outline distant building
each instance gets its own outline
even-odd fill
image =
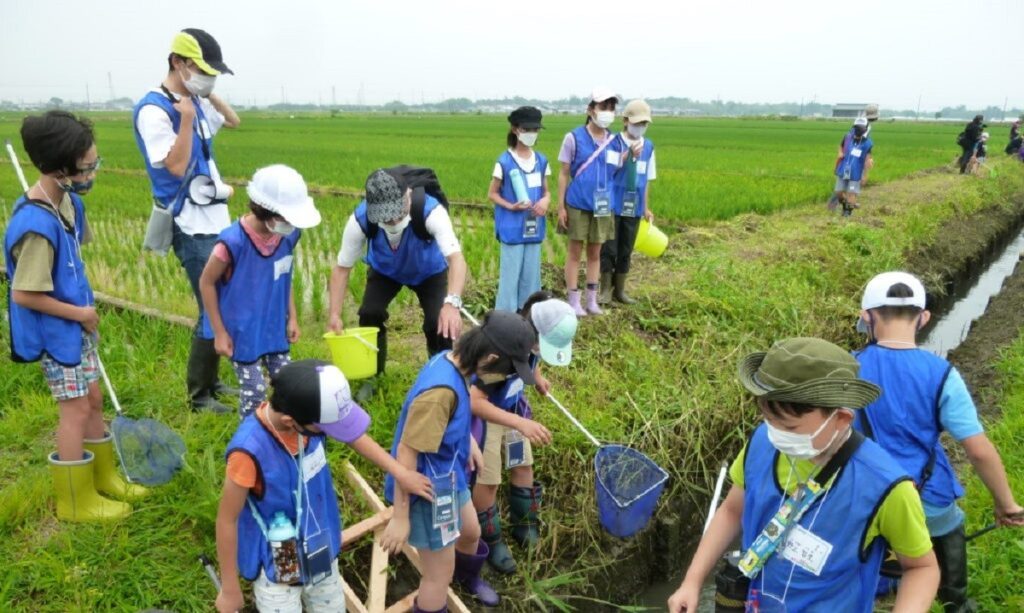
[[[855,118],[866,112],[866,110],[870,103],[840,103],[832,106],[832,118]]]

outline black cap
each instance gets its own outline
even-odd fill
[[[508,121],[513,125],[525,129],[538,129],[542,128],[542,114],[540,110],[531,106],[525,106],[515,109],[508,117]]]
[[[485,315],[481,328],[482,333],[491,341],[502,356],[510,359],[518,375],[525,384],[535,384],[535,378],[529,360],[533,348],[537,343],[537,336],[533,325],[520,315],[508,311],[492,310]]]
[[[320,360],[308,359],[288,363],[270,378],[273,389],[271,404],[276,411],[290,416],[302,425],[316,424],[325,435],[349,444],[364,434],[370,423],[370,418],[361,407],[352,400],[349,384],[343,373],[336,366]]]

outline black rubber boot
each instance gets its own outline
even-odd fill
[[[976,605],[967,595],[968,580],[966,538],[963,523],[953,531],[945,535],[932,538],[933,545],[941,575],[937,596],[939,601],[943,606],[945,613],[968,613],[976,611]]]
[[[191,409],[196,412],[231,413],[232,409],[216,400],[213,395],[213,389],[217,379],[217,369],[219,357],[215,350],[213,341],[200,338],[193,337],[187,366],[186,381]]]
[[[612,273],[601,273],[597,304],[610,304],[612,300]]]
[[[633,304],[637,301],[627,295],[625,291],[626,282],[628,277],[628,273],[615,273],[613,280],[613,299],[617,302],[628,305]]]

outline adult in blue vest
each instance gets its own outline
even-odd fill
[[[26,152],[40,174],[38,180],[16,201],[3,239],[8,283],[8,316],[12,359],[16,362],[40,362],[47,384],[60,411],[56,435],[57,452],[49,455],[58,518],[70,521],[88,521],[120,518],[130,514],[131,506],[100,495],[128,498],[144,494],[144,490],[121,479],[115,467],[112,440],[106,432],[102,413],[103,399],[99,386],[98,315],[93,305],[93,295],[81,255],[81,244],[91,240],[82,194],[89,193],[100,162],[91,124],[64,111],[50,111],[44,115],[25,117],[20,131]]]
[[[697,612],[703,582],[736,537],[742,536],[743,555],[734,573],[739,587],[731,596],[746,604],[746,610],[871,612],[886,543],[896,552],[904,573],[894,610],[927,612],[938,586],[938,569],[925,524],[920,499],[910,477],[880,446],[853,430],[854,412],[878,398],[881,389],[858,377],[859,363],[842,348],[817,338],[792,338],[776,342],[769,351],[749,354],[739,363],[739,381],[755,397],[763,419],[729,471],[734,484],[703,536],[681,586],[668,601],[669,613]]]
[[[656,179],[656,160],[653,142],[643,137],[652,121],[651,107],[645,100],[637,99],[629,102],[623,112],[623,131],[618,134],[612,146],[619,155],[622,166],[613,176],[612,205],[615,218],[615,237],[605,242],[601,250],[601,290],[598,303],[607,304],[613,300],[623,304],[634,304],[634,300],[626,294],[625,288],[640,219],[653,223],[653,214],[650,207],[649,196],[650,182]]]
[[[343,330],[342,311],[352,269],[360,258],[368,265],[366,286],[358,313],[359,325],[378,327],[377,373],[383,373],[386,361],[388,307],[401,289],[406,286],[416,294],[423,313],[422,328],[426,340],[428,357],[449,348],[461,332],[461,296],[465,283],[466,263],[445,206],[426,193],[423,208],[412,210],[412,190],[386,169],[379,169],[371,173],[366,182],[366,197],[358,205],[346,224],[340,249],[330,282],[329,330],[339,333]],[[422,219],[413,220],[412,214],[422,215]]]
[[[143,156],[151,184],[154,206],[147,235],[147,245],[163,254],[171,244],[191,285],[201,319],[203,307],[199,286],[199,278],[220,232],[231,223],[226,202],[233,190],[222,182],[214,157],[213,138],[221,127],[235,128],[241,123],[233,108],[212,92],[218,74],[234,74],[223,62],[220,48],[215,39],[203,30],[189,28],[178,33],[172,41],[167,73],[160,86],[146,93],[134,107],[134,126],[137,145]],[[229,408],[217,401],[214,395],[234,392],[219,382],[217,375],[219,359],[212,342],[201,337],[197,323],[188,360],[186,379],[191,407],[195,410],[229,412]],[[160,235],[170,233],[170,241]]]

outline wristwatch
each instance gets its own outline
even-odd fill
[[[445,304],[449,304],[457,309],[461,309],[463,305],[463,302],[461,298],[458,294],[451,294],[446,296],[443,302]]]

